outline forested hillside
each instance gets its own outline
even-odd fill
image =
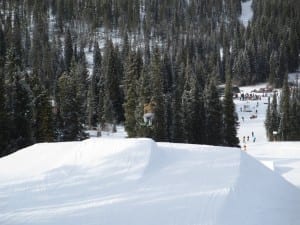
[[[2,0],[0,6],[0,156],[6,155],[28,145],[38,142],[65,141],[80,140],[86,138],[85,130],[98,126],[102,128],[124,122],[129,137],[148,136],[160,141],[199,143],[234,146],[238,144],[236,136],[237,117],[234,112],[231,86],[268,82],[275,87],[281,87],[286,73],[295,71],[299,66],[300,40],[300,0],[253,0],[254,17],[246,28],[240,21],[241,0],[159,0]],[[154,118],[151,126],[144,123],[144,105],[154,102]],[[224,102],[219,99],[217,85],[227,81]]]

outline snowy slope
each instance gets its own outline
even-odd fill
[[[45,144],[38,144],[15,153],[0,160],[0,225],[24,225],[28,224],[51,225],[97,225],[101,224],[108,225],[154,225],[158,224],[171,225],[192,225],[196,224],[227,225],[253,224],[262,225],[270,224],[275,225],[287,224],[292,225],[299,225],[300,191],[284,179],[278,174],[264,166],[250,156],[238,149],[221,147],[163,143],[156,143],[149,139],[99,139],[95,138],[80,142]]]
[[[276,173],[284,177],[286,180],[295,185],[300,189],[300,142],[268,142],[264,125],[265,118],[267,107],[268,97],[261,97],[261,100],[245,101],[235,100],[236,108],[239,118],[240,126],[238,130],[238,135],[240,139],[241,145],[244,145],[243,140],[243,136],[249,136],[249,141],[246,141],[247,153],[254,157],[266,166],[273,170]],[[251,94],[253,90],[266,87],[266,83],[261,85],[242,87],[240,89],[245,95],[246,93]],[[249,105],[252,112],[241,112],[240,109],[244,107],[244,105]],[[251,115],[255,114],[257,109],[257,119],[250,119]],[[255,142],[253,142],[252,133],[253,131],[256,138]],[[272,97],[272,93],[268,93],[268,96]],[[261,96],[263,94],[253,93]],[[244,117],[244,122],[241,118]]]

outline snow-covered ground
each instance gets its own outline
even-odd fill
[[[0,159],[0,225],[7,225],[102,225],[154,225],[158,224],[169,225],[193,225],[197,224],[214,225],[280,225],[284,224],[299,225],[300,217],[300,149],[299,142],[289,143],[268,143],[265,136],[263,124],[267,98],[262,98],[257,107],[257,101],[236,101],[239,117],[244,116],[244,122],[240,121],[239,137],[249,136],[246,152],[236,148],[230,148],[210,146],[166,143],[156,143],[149,139],[124,139],[125,132],[118,126],[119,132],[113,135],[103,134],[102,138],[93,138],[80,142],[52,143],[37,144]],[[249,104],[249,109],[258,110],[256,119],[249,118],[253,112],[239,112],[243,104]],[[242,88],[245,94],[260,86]],[[256,138],[256,143],[252,138],[252,130]]]
[[[268,101],[268,97],[262,97],[261,100],[245,101],[235,100],[236,106],[239,117],[240,126],[238,133],[242,147],[244,146],[243,140],[243,136],[245,136],[246,142],[247,153],[254,157],[258,160],[277,173],[281,175],[287,180],[298,187],[300,190],[300,142],[268,142],[267,139],[264,124]],[[266,87],[266,83],[261,85],[242,87],[242,93],[246,93],[251,94],[252,90]],[[249,107],[252,112],[241,112],[240,108],[244,109],[244,105],[249,105]],[[250,115],[257,115],[256,119],[250,119]],[[252,132],[254,132],[255,142],[253,142]],[[263,94],[255,93],[259,96]],[[269,97],[273,93],[268,93]],[[247,136],[249,136],[249,141],[247,141]],[[242,119],[244,116],[244,122]]]
[[[162,143],[156,143],[149,139],[123,139],[95,138],[80,142],[45,144],[39,144],[32,146],[0,160],[0,225],[50,224],[55,225],[82,224],[131,225],[176,224],[180,225],[205,224],[218,225],[265,224],[280,225],[285,224],[298,225],[300,220],[300,190],[289,183],[280,176],[267,168],[239,149],[209,146]]]
[[[240,3],[242,4],[242,13],[239,19],[240,19],[240,20],[246,28],[248,25],[249,21],[251,21],[253,16],[253,11],[251,5],[252,7],[252,0],[249,0],[245,2]]]

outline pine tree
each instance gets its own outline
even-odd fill
[[[155,47],[153,54],[151,64],[151,77],[153,84],[152,89],[153,87],[152,99],[155,104],[156,104],[154,112],[153,129],[153,138],[157,141],[165,141],[166,139],[166,127],[164,115],[165,115],[164,97],[163,92],[163,81],[161,71],[161,59],[159,50]]]
[[[103,71],[105,91],[104,96],[104,117],[106,122],[111,123],[118,123],[124,120],[124,114],[122,106],[123,104],[121,91],[120,87],[120,83],[123,78],[121,64],[119,60],[119,54],[117,49],[115,49],[111,40],[108,40],[106,44],[105,51],[103,59]]]
[[[227,73],[227,77],[226,81],[225,92],[223,103],[224,117],[224,144],[227,146],[238,146],[239,142],[239,140],[237,137],[238,118],[236,113],[235,110],[235,106],[233,100],[231,77],[229,73]]]
[[[50,142],[54,141],[54,123],[52,110],[52,106],[47,92],[40,83],[37,77],[35,76],[33,87],[34,103],[34,133],[35,141],[38,142]]]
[[[300,107],[300,101],[299,88],[295,88],[292,93],[291,103],[290,110],[290,131],[289,140],[294,141],[299,141],[300,139],[300,117],[299,113]]]
[[[216,86],[216,82],[214,78],[212,77],[206,88],[205,95],[206,127],[206,143],[212,145],[221,145],[223,141],[223,135],[222,130],[223,126],[222,115],[223,115],[222,110],[222,105],[220,100],[218,91]]]
[[[125,70],[125,78],[124,82],[125,90],[125,101],[124,105],[125,115],[125,129],[128,133],[128,137],[136,137],[137,135],[137,120],[135,116],[136,109],[137,105],[138,96],[137,95],[137,81],[140,75],[138,74],[140,73],[139,69],[138,60],[136,55],[133,51],[129,55],[126,65]]]
[[[6,97],[5,92],[6,94],[4,83],[4,74],[2,69],[0,67],[0,157],[7,155],[9,152],[8,146],[9,144],[9,120],[8,113],[6,107]]]
[[[205,135],[205,127],[204,120],[205,122],[204,107],[204,103],[200,92],[199,85],[197,78],[195,74],[192,70],[189,63],[186,67],[185,77],[186,79],[184,88],[182,96],[182,111],[184,116],[183,123],[184,137],[187,143],[192,143],[197,144],[204,143]]]
[[[13,145],[18,149],[23,148],[32,144],[33,144],[33,132],[32,128],[33,114],[33,109],[31,95],[29,87],[24,80],[21,80],[19,74],[16,74],[14,81],[14,94],[13,115],[12,113],[14,125],[13,138],[14,136]]]
[[[94,57],[93,62],[94,60],[93,72],[91,76],[89,84],[88,99],[88,124],[90,128],[90,130],[92,126],[96,126],[99,120],[98,119],[99,98],[99,85],[100,77],[102,76],[101,69],[101,65],[102,59],[100,49],[98,43],[99,42],[95,42],[94,47]]]
[[[65,36],[64,51],[64,55],[65,65],[66,71],[69,71],[70,69],[72,59],[73,55],[73,43],[70,30],[68,29]]]
[[[270,140],[272,137],[271,122],[271,108],[270,97],[268,97],[268,105],[267,109],[265,123],[264,121],[266,132],[267,138]]]
[[[181,99],[182,93],[182,86],[181,81],[178,77],[183,77],[184,69],[178,66],[173,73],[174,75],[173,79],[174,81],[172,86],[172,90],[171,109],[172,121],[170,130],[171,134],[171,141],[174,142],[180,143],[184,142],[184,139],[182,129],[183,125],[182,122],[183,118],[182,109],[182,97]]]
[[[271,138],[268,139],[272,141],[276,139],[276,136],[273,135],[277,135],[273,132],[278,132],[279,124],[279,116],[277,100],[277,94],[275,93],[273,93],[272,101],[270,109],[270,116],[271,114],[269,121],[270,121],[269,130],[269,134]]]
[[[280,102],[280,113],[279,134],[280,139],[283,141],[289,140],[290,130],[290,92],[287,79],[287,75],[286,74],[284,81],[282,89],[282,94]]]
[[[144,105],[149,103],[151,101],[152,93],[152,89],[150,73],[148,71],[150,66],[145,64],[142,71],[141,70],[141,75],[137,83],[137,91],[138,95],[137,104],[135,112],[135,117],[137,121],[137,128],[136,126],[137,132],[137,136],[142,137],[152,137],[153,130],[151,126],[144,126],[143,121],[144,123],[143,115],[144,117]]]
[[[83,113],[82,106],[81,98],[77,95],[81,94],[76,92],[80,89],[78,89],[76,82],[75,74],[73,69],[71,69],[70,74],[64,73],[59,79],[59,112],[62,120],[61,135],[62,135],[61,139],[65,141],[70,141],[81,140],[86,137],[83,127],[82,114]],[[74,69],[74,66],[70,67]]]

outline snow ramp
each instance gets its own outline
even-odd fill
[[[253,225],[280,224],[299,225],[300,218],[299,211],[300,197],[299,190],[278,175],[238,149],[221,147],[164,143],[156,143],[149,139],[91,139],[81,142],[77,142],[46,144],[39,144],[29,147],[7,157],[0,159],[0,225],[7,225],[51,225],[151,225],[161,224],[166,225]]]

